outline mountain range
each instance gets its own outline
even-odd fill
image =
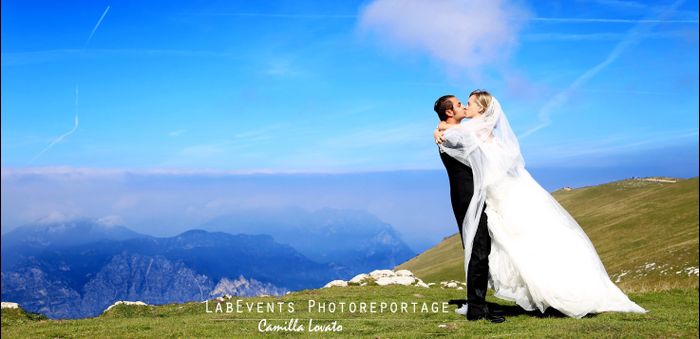
[[[328,235],[324,238],[343,242],[337,251],[326,244],[319,245],[321,230],[311,227],[307,231],[302,227],[295,229],[300,238],[307,240],[307,249],[315,243],[325,250],[314,252],[332,259],[367,251],[362,256],[338,263],[326,260],[313,260],[292,246],[265,234],[233,234],[200,230],[191,230],[173,237],[154,237],[137,233],[123,226],[108,225],[88,219],[79,219],[66,222],[25,225],[2,236],[2,300],[21,303],[26,310],[44,314],[52,318],[73,318],[97,315],[117,300],[138,300],[151,304],[160,304],[208,299],[225,294],[244,296],[284,294],[288,291],[319,287],[332,279],[348,279],[360,269],[376,263],[390,265],[410,258],[413,254],[388,224],[378,228],[369,228],[362,224],[366,217],[345,219],[353,212],[340,211],[338,219],[332,219],[333,211],[326,211]],[[349,228],[343,232],[334,232],[340,226]],[[333,236],[340,233],[346,241]],[[354,246],[360,250],[354,252],[348,250]],[[335,220],[345,220],[338,227]],[[353,234],[352,230],[364,230],[358,234]]]
[[[343,210],[324,208],[311,212],[298,208],[289,207],[277,209],[259,210],[244,210],[218,217],[211,220],[203,225],[204,229],[231,233],[260,234],[270,234],[278,241],[290,245],[312,260],[333,265],[340,276],[350,278],[356,274],[380,268],[391,268],[416,255],[402,240],[401,236],[391,225],[381,221],[375,216],[367,212],[356,210]]]

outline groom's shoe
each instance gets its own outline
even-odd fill
[[[474,307],[470,306],[466,315],[467,320],[472,321],[484,319],[492,323],[501,323],[505,321],[505,319],[503,316],[497,315],[490,311],[486,306],[480,307]]]
[[[468,320],[473,321],[483,319],[488,321],[492,323],[501,323],[505,321],[505,317],[497,315],[491,313],[487,313],[474,316],[467,313],[466,317],[467,319]]]

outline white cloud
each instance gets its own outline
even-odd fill
[[[225,152],[224,148],[218,145],[196,145],[192,146],[186,147],[180,152],[182,156],[190,158],[206,158],[219,156]]]
[[[305,75],[305,72],[301,70],[292,63],[292,61],[284,59],[277,59],[268,61],[268,65],[263,71],[263,73],[270,76],[283,77],[294,77],[301,76]]]
[[[415,49],[426,53],[447,65],[478,72],[481,68],[498,60],[505,60],[518,42],[518,33],[530,15],[525,9],[506,0],[485,1],[481,0],[443,0],[423,1],[375,0],[362,10],[359,25],[362,30],[375,32],[382,40],[406,48]]]
[[[649,7],[646,5],[638,2],[632,1],[610,0],[595,0],[596,3],[607,6],[621,9],[626,11],[631,10],[645,10]]]
[[[150,49],[56,49],[52,50],[41,50],[25,52],[3,52],[0,54],[2,59],[2,67],[6,67],[54,62],[72,59],[82,57],[93,59],[116,58],[168,58],[172,57],[177,58],[213,58],[236,59],[240,55],[230,52],[225,52],[198,50],[172,50]]]
[[[345,148],[359,148],[364,149],[368,147],[378,147],[383,145],[392,146],[396,146],[398,151],[399,146],[427,144],[432,147],[432,134],[431,125],[422,121],[414,123],[386,125],[380,126],[372,126],[345,134],[340,134],[332,138],[324,140],[323,144],[334,150],[341,146]]]
[[[1,172],[1,176],[3,180],[16,180],[16,179],[29,176],[45,176],[54,179],[74,179],[79,180],[88,178],[93,179],[110,179],[120,180],[127,176],[134,175],[152,175],[175,176],[205,176],[240,175],[263,174],[304,174],[327,173],[327,171],[305,170],[292,170],[266,169],[244,170],[229,170],[205,168],[144,168],[140,169],[112,168],[100,168],[57,166],[54,167],[49,166],[45,167],[2,167]],[[349,170],[347,171],[338,171],[333,173],[355,173]],[[131,200],[123,203],[126,205],[132,205]],[[117,208],[123,205],[116,204],[113,207]]]
[[[627,134],[610,135],[596,139],[587,138],[554,144],[547,144],[538,146],[534,145],[530,146],[529,152],[532,156],[528,157],[528,163],[537,166],[555,165],[564,164],[574,159],[587,159],[651,150],[655,148],[663,148],[672,149],[676,146],[690,144],[698,138],[698,129],[692,130],[682,130],[670,132],[648,131],[637,131]]]
[[[44,216],[36,219],[36,223],[41,224],[51,224],[64,222],[72,220],[77,217],[77,214],[67,213],[53,210],[55,211],[51,211]]]
[[[124,224],[124,220],[120,216],[116,215],[108,215],[97,219],[97,223],[103,226],[107,227],[111,227],[115,226],[122,225]]]
[[[183,129],[178,129],[180,130],[176,130],[169,132],[169,136],[173,137],[177,137],[181,135],[187,131]]]
[[[287,13],[273,13],[251,12],[218,12],[211,12],[189,13],[187,14],[198,16],[218,16],[241,17],[267,18],[280,19],[352,19],[357,16],[350,14],[309,14]]]

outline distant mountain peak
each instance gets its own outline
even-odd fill
[[[6,244],[12,246],[20,244],[28,245],[34,247],[60,246],[81,244],[103,240],[123,240],[133,238],[149,237],[136,232],[124,226],[118,225],[114,223],[115,219],[111,218],[105,219],[76,218],[68,220],[57,220],[50,221],[50,218],[46,218],[34,223],[20,226],[6,233],[2,238],[3,248]]]
[[[254,279],[246,279],[242,274],[236,279],[232,280],[226,277],[222,278],[210,293],[210,296],[215,297],[228,295],[244,297],[245,296],[270,295],[284,295],[288,290],[284,288],[280,288],[270,283],[263,283]]]

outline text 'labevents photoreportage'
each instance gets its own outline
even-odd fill
[[[268,320],[268,317],[251,319],[228,318],[216,320],[258,320],[257,331],[262,332],[339,332],[343,331],[343,325],[336,320],[325,318],[330,314],[365,314],[369,315],[389,313],[393,314],[412,313],[449,313],[447,302],[393,302],[376,301],[366,302],[362,301],[352,302],[317,301],[309,298],[306,302],[305,311],[311,314],[323,314],[323,319],[316,319],[312,317],[303,321],[298,318],[281,319],[277,318]],[[240,299],[224,302],[219,300],[205,301],[205,312],[213,314],[245,314],[266,315],[293,314],[298,311],[294,302],[250,302]]]

